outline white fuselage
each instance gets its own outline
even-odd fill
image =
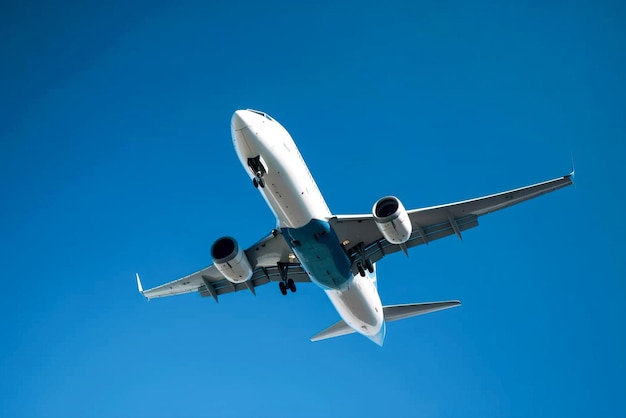
[[[298,235],[298,241],[302,241],[314,223],[326,224],[332,215],[290,134],[276,121],[264,113],[251,110],[239,110],[234,113],[231,123],[232,136],[235,149],[242,164],[255,184],[262,183],[258,188],[270,208],[276,217],[279,228],[287,234]],[[336,258],[317,261],[306,252],[311,247],[298,242],[298,247],[288,242],[313,282],[323,288],[343,320],[356,331],[381,344],[384,338],[385,328],[382,304],[377,291],[375,273],[364,277],[347,273],[344,263],[337,263]],[[347,257],[338,241],[325,244],[324,248],[319,248],[321,244],[311,235],[311,245],[340,257]],[[336,277],[338,285],[330,285],[312,272],[321,270],[342,271],[341,277]],[[350,261],[341,259],[346,263]]]

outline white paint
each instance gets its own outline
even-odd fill
[[[380,199],[374,204],[372,211],[377,227],[386,240],[393,244],[402,244],[409,240],[412,230],[412,224],[407,212],[400,200],[393,196],[388,196]],[[392,214],[387,214],[390,206],[396,208]],[[381,211],[383,216],[379,216]]]
[[[258,189],[276,217],[279,227],[296,228],[303,227],[313,219],[326,220],[331,217],[331,213],[291,136],[279,123],[261,112],[246,110],[238,110],[233,115],[231,125],[234,146],[240,160],[251,180],[256,176],[248,166],[248,159],[260,156],[264,162],[267,172],[263,177],[266,186]],[[384,335],[384,321],[383,308],[376,286],[375,272],[365,277],[358,275],[348,282],[343,289],[325,291],[341,318],[357,332],[364,335],[381,346]]]
[[[326,290],[325,292],[344,321],[353,329],[380,345],[382,345],[385,330],[384,315],[382,304],[376,286],[376,277],[375,272],[365,277],[358,275],[349,283],[347,288],[340,290]]]
[[[253,158],[260,155],[265,164],[267,171],[263,178],[266,186],[258,188],[277,219],[279,227],[296,228],[302,227],[313,219],[326,220],[331,217],[331,213],[293,140],[287,131],[276,121],[248,110],[237,110],[233,116],[231,126],[234,146],[241,162],[252,181],[255,176],[248,166],[248,158]]]

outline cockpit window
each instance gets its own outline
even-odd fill
[[[257,110],[251,109],[246,109],[249,111],[264,117],[269,120],[273,120],[268,114]]]

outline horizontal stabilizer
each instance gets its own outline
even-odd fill
[[[312,337],[311,340],[313,342],[327,339],[345,335],[350,334],[356,331],[353,329],[342,320],[340,321]]]
[[[461,304],[457,299],[452,301],[436,302],[409,304],[383,306],[385,322],[390,322],[445,309],[457,306]],[[342,320],[341,320],[328,328],[315,335],[311,339],[313,342],[354,333],[356,331]]]
[[[425,303],[409,304],[391,305],[383,307],[385,320],[386,322],[390,322],[436,311],[446,309],[460,305],[460,301],[455,300],[453,301],[435,302]]]

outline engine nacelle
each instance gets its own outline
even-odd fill
[[[387,196],[378,200],[373,207],[373,215],[378,228],[387,241],[393,244],[402,244],[409,240],[412,231],[412,227],[410,219],[406,210],[398,198],[391,196]]]
[[[226,279],[233,283],[241,283],[250,279],[253,273],[253,270],[247,257],[234,238],[230,237],[223,237],[215,241],[211,248],[211,255],[215,266]]]

